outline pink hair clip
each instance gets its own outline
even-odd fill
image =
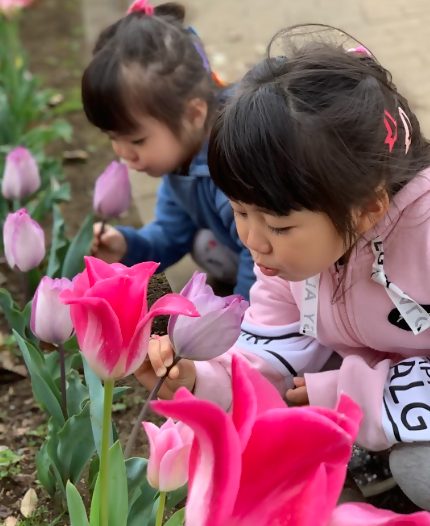
[[[396,142],[398,137],[398,127],[396,119],[392,116],[388,110],[384,110],[384,123],[387,133],[384,143],[388,145],[389,151],[391,153]],[[412,125],[409,118],[404,110],[399,106],[398,108],[398,112],[403,125],[404,130],[405,142],[405,156],[408,152],[412,141]]]
[[[397,122],[393,116],[392,116],[388,110],[384,110],[384,123],[387,133],[384,143],[388,145],[389,151],[391,153],[398,136],[397,129]]]
[[[407,155],[409,149],[412,141],[412,125],[409,118],[404,110],[399,106],[398,110],[400,118],[401,118],[405,133],[405,155]]]
[[[372,55],[368,49],[362,45],[360,45],[354,48],[349,48],[347,51],[347,53],[353,53],[361,55],[364,55],[370,58],[372,57]]]
[[[135,0],[131,5],[127,11],[127,15],[134,12],[142,12],[146,15],[151,17],[154,13],[154,6],[152,6],[148,0]]]

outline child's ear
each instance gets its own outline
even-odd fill
[[[385,189],[381,189],[377,191],[377,196],[366,205],[357,211],[355,215],[356,225],[356,232],[360,235],[364,234],[376,225],[384,216],[388,210],[390,202],[389,197]]]
[[[188,101],[187,106],[185,112],[185,118],[191,125],[197,129],[203,129],[205,126],[208,114],[208,105],[206,101],[200,98],[196,97]]]

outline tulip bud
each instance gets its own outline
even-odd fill
[[[154,423],[146,422],[142,423],[149,440],[150,448],[150,453],[147,472],[148,481],[151,486],[164,492],[173,491],[185,485],[188,479],[189,458],[194,435],[189,427],[181,423],[175,423],[169,418],[159,429]]]
[[[40,187],[41,183],[38,166],[30,151],[23,147],[17,147],[9,152],[6,158],[5,168],[2,181],[2,194],[7,199],[22,199],[35,192]]]
[[[206,274],[195,272],[180,294],[191,301],[195,306],[201,317],[191,319],[180,315],[174,315],[170,317],[168,328],[168,334],[177,355],[186,358],[194,360],[209,360],[227,351],[237,340],[240,334],[241,321],[249,303],[239,295],[233,295],[226,297],[216,296],[210,286],[206,284]]]
[[[3,229],[3,240],[6,260],[11,268],[17,267],[20,271],[25,272],[37,267],[41,262],[45,255],[45,238],[44,233],[39,224],[30,217],[26,209],[21,209],[14,213],[9,213],[5,221]]]
[[[34,1],[32,0],[0,0],[0,13],[2,13],[8,16],[23,8],[28,6],[29,5]]]
[[[66,278],[55,279],[45,276],[40,282],[33,299],[32,304],[30,326],[31,330],[40,340],[54,344],[59,344],[63,343],[69,339],[73,332],[73,327],[70,314],[70,307],[62,302],[59,297],[60,294],[63,290],[72,288],[72,282]]]
[[[96,213],[105,219],[118,216],[129,208],[131,201],[131,186],[128,174],[128,169],[126,165],[117,161],[113,161],[99,177],[96,181],[94,194],[93,207]]]

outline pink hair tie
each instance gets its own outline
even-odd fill
[[[372,55],[369,50],[362,45],[360,45],[354,48],[349,48],[347,51],[347,53],[355,53],[357,54],[366,56],[371,58],[373,56]]]
[[[127,11],[127,15],[132,13],[135,12],[143,12],[144,14],[148,16],[152,16],[154,13],[154,6],[152,6],[148,0],[135,0],[131,5]]]

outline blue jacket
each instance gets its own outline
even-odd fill
[[[240,260],[235,291],[248,299],[250,286],[255,282],[252,258],[248,250],[241,243],[238,237],[231,207],[227,198],[214,184],[210,177],[207,162],[207,144],[193,160],[190,165],[188,175],[170,174],[163,176],[158,192],[155,213],[155,220],[139,229],[131,227],[116,226],[126,238],[128,250],[122,262],[128,266],[144,261],[153,261],[160,262],[159,273],[176,262],[192,250],[193,241],[197,231],[203,228],[210,229],[218,241],[240,255]]]

